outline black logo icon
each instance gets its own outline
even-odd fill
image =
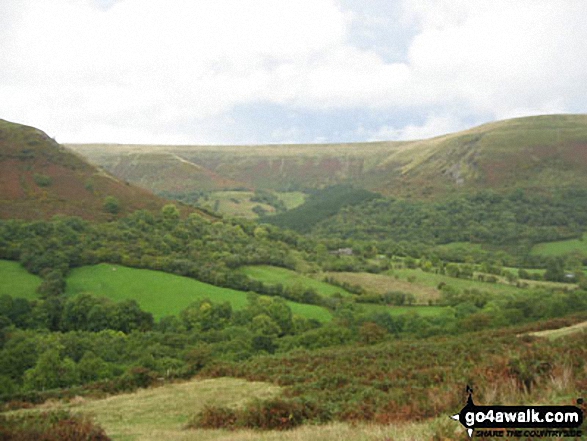
[[[470,438],[475,429],[524,429],[528,428],[539,429],[577,429],[583,422],[583,412],[579,407],[573,406],[477,406],[473,400],[473,390],[468,384],[466,390],[468,396],[467,403],[458,414],[452,416],[451,418],[461,423],[467,430]]]

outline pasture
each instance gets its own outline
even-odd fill
[[[310,288],[315,289],[318,294],[328,297],[332,296],[338,293],[344,296],[352,296],[352,294],[342,288],[312,278],[287,269],[265,265],[258,265],[254,266],[247,266],[240,268],[241,272],[251,278],[265,283],[269,285],[275,285],[280,284],[285,287],[292,288],[299,287],[307,289]]]
[[[9,295],[14,298],[18,297],[30,300],[34,299],[38,297],[37,290],[41,283],[41,278],[35,275],[29,273],[17,262],[4,260],[0,260],[0,296]]]
[[[250,191],[217,191],[211,193],[206,204],[216,209],[218,212],[229,216],[253,219],[259,216],[252,211],[255,206],[259,206],[268,212],[272,213],[275,209],[271,206],[260,202],[251,201],[251,197],[253,197],[254,193]]]
[[[135,299],[143,309],[151,313],[157,319],[167,315],[175,315],[195,301],[207,298],[216,303],[229,302],[235,310],[243,308],[247,305],[247,296],[245,292],[214,286],[189,278],[152,270],[128,268],[121,265],[103,264],[78,268],[73,270],[67,279],[66,294],[71,296],[85,293],[89,293],[99,297],[106,297],[118,302],[129,299]],[[293,313],[309,319],[314,319],[324,322],[330,319],[331,315],[325,308],[287,301]]]
[[[394,306],[371,304],[361,304],[361,307],[370,312],[384,312],[388,313],[393,317],[408,314],[417,314],[423,317],[436,317],[442,315],[448,308],[441,306],[426,306],[422,305],[408,306]]]
[[[343,283],[361,286],[366,292],[380,294],[384,294],[391,291],[400,291],[413,294],[415,297],[415,303],[421,305],[428,304],[428,302],[437,300],[440,296],[440,292],[435,285],[428,285],[420,283],[412,283],[406,280],[402,280],[389,275],[365,273],[337,272],[329,272],[324,275]]]
[[[561,256],[576,253],[587,257],[587,232],[581,238],[562,241],[548,242],[538,244],[533,247],[530,253],[534,255],[553,256]]]

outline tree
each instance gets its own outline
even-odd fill
[[[80,378],[83,383],[109,378],[112,374],[112,370],[109,365],[109,364],[92,352],[86,351],[78,364],[78,369]]]
[[[27,390],[41,390],[64,387],[70,386],[79,383],[79,374],[75,362],[69,358],[61,359],[59,348],[52,348],[44,352],[39,358],[34,368],[27,370],[24,376],[24,383],[23,387]]]
[[[278,324],[267,315],[265,314],[261,314],[255,317],[254,317],[251,323],[251,328],[255,334],[264,336],[269,337],[276,337],[280,334],[281,330]]]
[[[52,270],[47,273],[43,279],[41,284],[37,290],[41,296],[45,298],[62,294],[65,290],[66,284],[63,273],[58,270]]]
[[[167,204],[161,209],[161,213],[163,217],[166,221],[176,221],[180,218],[180,213],[176,206],[173,204]]]
[[[553,258],[548,261],[546,270],[544,274],[544,279],[550,281],[560,282],[564,281],[565,276],[564,265],[564,261],[560,258]]]

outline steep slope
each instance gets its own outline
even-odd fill
[[[141,145],[72,144],[65,145],[116,176],[138,185],[146,185],[154,191],[178,192],[177,182],[181,181],[186,190],[204,190],[208,191],[238,189],[298,190],[352,182],[369,187],[370,170],[404,144],[400,143],[381,142],[383,143],[307,145],[189,146]]]
[[[275,190],[320,188],[329,185],[348,184],[390,195],[406,197],[429,198],[485,188],[500,190],[523,188],[541,191],[560,186],[587,185],[587,115],[550,115],[514,119],[487,124],[465,131],[420,141],[309,145],[226,146],[180,146],[72,145],[68,146],[121,178],[157,191],[178,189],[178,176],[182,177],[183,187],[186,191],[236,188],[258,188]]]
[[[64,148],[40,130],[31,127],[0,120],[0,218],[39,219],[48,218],[55,214],[74,215],[89,219],[107,219],[118,213],[123,214],[139,209],[157,210],[167,202],[153,195],[149,191],[129,185],[84,161],[81,157]],[[110,209],[104,207],[108,195],[117,200],[110,199]]]
[[[420,196],[428,194],[443,194],[459,190],[473,190],[486,189],[507,190],[522,188],[549,192],[552,188],[587,185],[587,115],[546,115],[534,117],[520,118],[487,124],[462,132],[447,135],[428,140],[414,142],[391,154],[378,168],[378,176],[382,179],[376,188],[385,193]]]

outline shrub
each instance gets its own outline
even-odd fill
[[[118,199],[112,196],[107,196],[104,200],[103,207],[104,211],[105,211],[111,214],[115,214],[119,213],[120,209],[120,203]]]
[[[51,185],[52,183],[52,178],[49,176],[43,174],[39,174],[35,173],[33,177],[34,180],[37,185],[41,187],[47,187]]]
[[[42,441],[106,441],[110,440],[102,428],[94,423],[89,419],[85,417],[77,415],[72,415],[67,411],[52,411],[54,412],[33,413],[24,415],[10,416],[0,415],[0,439],[4,440],[21,441],[35,440]]]
[[[255,401],[244,408],[239,414],[239,426],[265,430],[286,430],[291,429],[303,423],[307,416],[303,405],[298,401],[277,398],[272,400]]]
[[[250,403],[242,409],[235,409],[219,406],[207,406],[188,423],[187,428],[225,429],[234,430],[238,428],[247,428],[263,430],[290,430],[310,420],[325,422],[331,419],[331,415],[315,403],[307,400],[275,398],[267,400],[257,400]]]

